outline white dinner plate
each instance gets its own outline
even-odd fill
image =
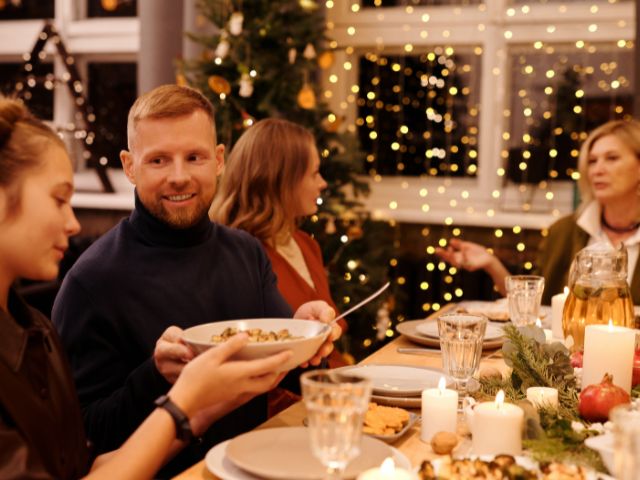
[[[469,313],[476,314],[481,314],[487,316],[489,320],[504,322],[509,321],[509,317],[508,302],[506,298],[502,298],[494,301],[490,301],[468,300],[459,302],[456,306],[453,311],[462,310]]]
[[[374,395],[387,396],[410,397],[419,397],[423,389],[437,387],[440,378],[444,376],[449,383],[448,377],[440,370],[430,368],[399,365],[372,364],[343,367],[338,370],[353,375],[371,379],[372,383],[372,391]]]
[[[438,327],[437,322],[431,321],[425,321],[424,323],[417,325],[416,329],[419,334],[436,339],[439,339]],[[484,339],[486,341],[493,341],[502,339],[504,335],[502,325],[491,323],[487,323]]]
[[[309,438],[309,430],[305,427],[285,427],[256,430],[240,435],[234,438],[227,447],[226,456],[235,466],[260,478],[283,480],[315,480],[322,479],[325,473],[325,469],[312,453]],[[379,466],[388,457],[393,455],[389,446],[382,441],[366,436],[362,436],[361,447],[361,454],[349,463],[345,472],[345,478],[354,478],[362,471]]]
[[[428,318],[430,319],[410,320],[406,320],[396,324],[396,331],[401,334],[413,342],[422,345],[435,348],[440,348],[439,338],[426,336],[417,331],[417,327],[427,322],[436,323],[434,319]],[[483,343],[483,350],[487,350],[501,348],[505,338],[501,337],[500,338],[492,340],[485,339]]]
[[[474,313],[486,315],[490,321],[504,323],[509,321],[509,317],[508,302],[507,298],[503,298],[493,301],[482,301],[472,300],[459,302],[452,311],[454,312],[462,310],[468,313]],[[551,328],[551,307],[546,305],[541,305],[539,309],[539,315],[544,328]]]
[[[244,471],[233,464],[226,456],[226,449],[231,440],[229,440],[218,444],[209,450],[205,458],[205,466],[210,472],[223,480],[262,480],[261,478]],[[394,461],[396,466],[409,470],[413,469],[409,460],[402,452],[395,448],[390,447]]]

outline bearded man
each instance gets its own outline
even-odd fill
[[[181,340],[181,330],[198,324],[222,320],[263,317],[291,317],[292,312],[278,291],[271,265],[259,242],[248,234],[211,223],[208,213],[224,163],[224,145],[216,145],[213,107],[202,94],[191,88],[167,85],[155,89],[136,100],[128,116],[128,150],[120,152],[125,175],[135,186],[135,209],[130,215],[93,244],[80,258],[66,276],[55,302],[52,315],[70,359],[83,412],[88,437],[94,442],[96,453],[109,451],[120,445],[155,407],[154,400],[167,391],[193,353]],[[200,460],[213,444],[254,428],[266,419],[267,405],[265,394],[240,405],[232,403],[210,413],[206,426],[216,420],[204,435],[204,443],[187,448],[163,470],[162,476],[169,476]],[[330,321],[335,313],[325,302],[311,302],[300,307],[294,317]],[[332,341],[340,335],[339,326],[310,362],[316,365],[332,350]],[[295,390],[298,376],[290,374],[281,385]]]

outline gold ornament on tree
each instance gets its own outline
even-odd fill
[[[176,76],[176,84],[179,86],[183,87],[188,85],[187,79],[183,73],[178,73]]]
[[[227,55],[230,49],[230,45],[227,39],[228,35],[224,30],[220,37],[220,40],[215,50],[215,56],[223,60]]]
[[[305,48],[303,55],[307,60],[312,60],[310,59],[316,58],[316,51],[313,45],[314,44],[308,43]]]
[[[236,36],[241,34],[243,29],[243,25],[244,17],[242,12],[234,12],[231,16],[229,22],[229,31],[232,35]]]
[[[216,75],[213,75],[208,78],[208,85],[211,90],[218,95],[223,94],[228,95],[231,91],[231,85],[227,80],[220,76]]]
[[[115,11],[118,7],[119,1],[117,0],[101,0],[101,5],[104,10],[109,11]]]
[[[332,235],[336,233],[336,228],[335,221],[334,217],[329,217],[326,223],[325,228],[325,233],[329,235]]]
[[[316,1],[312,0],[299,0],[299,5],[305,10],[310,11],[314,10],[318,8],[318,5]]]
[[[241,77],[239,84],[239,96],[246,98],[250,97],[253,93],[254,88],[252,80],[248,73],[244,73]]]
[[[298,105],[302,108],[307,109],[312,109],[316,107],[316,97],[312,87],[307,83],[305,83],[299,92],[297,98]]]
[[[334,64],[335,58],[334,54],[330,51],[324,51],[318,58],[318,64],[321,68],[325,70],[329,68]]]
[[[294,48],[290,48],[288,52],[288,59],[290,64],[294,64],[297,56],[297,50]]]

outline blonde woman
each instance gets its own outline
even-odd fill
[[[614,246],[624,243],[629,254],[628,277],[635,305],[640,303],[640,263],[638,259],[640,248],[640,122],[616,120],[608,122],[593,130],[582,145],[578,163],[580,178],[578,185],[581,197],[581,205],[575,213],[562,218],[550,227],[549,234],[542,245],[537,264],[539,273],[545,277],[545,288],[543,296],[543,303],[549,304],[552,295],[561,292],[567,284],[570,264],[578,251],[589,244],[597,242],[606,242]],[[452,238],[449,248],[437,250],[437,254],[446,261],[471,271],[482,269],[489,273],[499,291],[504,294],[504,279],[509,273],[497,257],[493,256],[481,245]]]
[[[320,173],[320,160],[313,135],[303,127],[283,119],[265,119],[256,123],[242,135],[230,153],[220,187],[210,210],[210,217],[216,222],[247,231],[261,241],[269,257],[278,280],[278,289],[293,310],[308,301],[320,299],[337,309],[332,299],[320,249],[316,241],[296,227],[300,220],[317,212],[317,199],[327,185]],[[340,354],[335,350],[329,358],[329,364],[334,367],[345,364]],[[340,320],[343,331],[347,324]]]

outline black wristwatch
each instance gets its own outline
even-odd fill
[[[176,435],[177,439],[184,441],[188,443],[194,438],[187,415],[166,395],[163,395],[158,398],[154,402],[156,406],[165,409],[171,416],[175,424],[176,430]]]

